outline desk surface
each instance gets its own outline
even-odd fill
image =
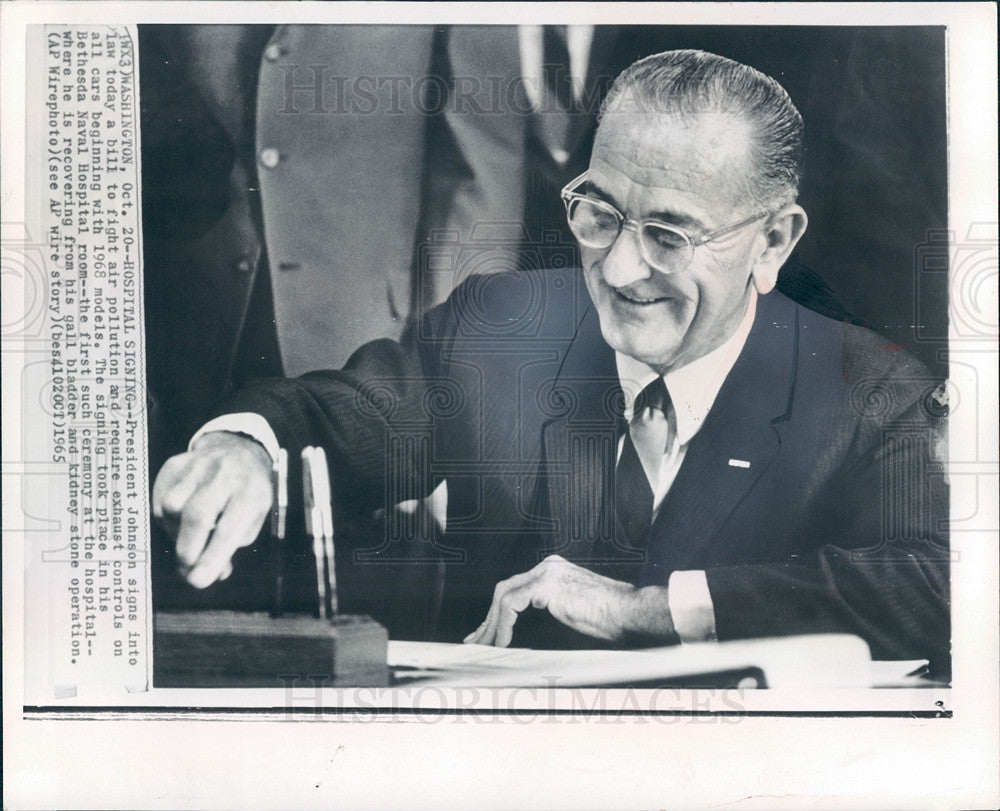
[[[143,692],[129,692],[121,686],[84,686],[35,711],[126,707],[136,712],[148,707],[162,713],[176,707],[179,717],[188,718],[211,707],[231,710],[236,719],[247,709],[270,712],[277,718],[286,718],[289,712],[336,712],[353,707],[390,714],[409,709],[485,708],[497,712],[573,711],[621,708],[622,713],[643,710],[685,715],[705,712],[806,713],[890,713],[939,717],[952,711],[950,688],[911,675],[923,662],[871,662],[866,644],[850,636],[812,636],[683,646],[639,651],[540,651],[390,640],[387,661],[397,678],[391,687],[334,688],[308,678],[297,680],[280,689],[234,688],[159,688]],[[658,680],[675,683],[692,674],[735,670],[748,667],[760,668],[771,690],[740,690],[736,700],[731,690],[641,690],[637,683]],[[613,688],[636,683],[636,692]]]

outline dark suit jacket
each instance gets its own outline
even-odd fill
[[[672,570],[706,569],[720,639],[828,631],[854,632],[868,641],[876,658],[948,657],[948,552],[942,530],[947,514],[947,491],[933,460],[940,432],[936,382],[912,357],[867,330],[826,319],[775,293],[760,299],[753,329],[660,510],[645,550],[630,549],[616,529],[611,494],[622,400],[612,351],[604,341],[579,270],[475,276],[425,318],[406,346],[384,340],[362,347],[343,370],[261,383],[239,394],[226,410],[263,413],[294,459],[303,445],[322,443],[329,451],[337,503],[371,510],[424,494],[440,478],[448,480],[448,530],[434,551],[446,562],[441,626],[447,639],[473,630],[485,614],[495,583],[554,553],[637,584],[666,584]],[[376,553],[391,552],[391,535]]]

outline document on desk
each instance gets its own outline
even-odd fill
[[[859,638],[843,633],[715,643],[706,643],[629,651],[611,650],[586,650],[554,651],[440,643],[389,641],[388,665],[409,680],[444,686],[503,687],[559,687],[650,684],[680,681],[689,676],[756,668],[762,672],[768,687],[872,687],[873,671],[868,646]]]

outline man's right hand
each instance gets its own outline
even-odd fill
[[[156,478],[152,495],[152,512],[175,540],[179,571],[189,583],[198,588],[205,588],[217,580],[227,578],[232,571],[231,559],[237,549],[253,544],[272,505],[271,459],[262,445],[246,436],[225,432],[212,432],[200,436],[189,452],[172,457],[164,464]]]

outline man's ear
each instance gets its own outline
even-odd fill
[[[754,286],[759,294],[764,295],[774,290],[780,269],[806,230],[808,219],[804,210],[798,204],[790,204],[771,217],[767,230],[761,234],[764,244],[754,263],[751,273]]]

